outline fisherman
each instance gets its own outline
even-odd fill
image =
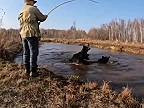
[[[20,26],[20,34],[22,39],[23,49],[23,60],[27,76],[36,77],[39,75],[37,71],[37,67],[38,67],[37,63],[37,59],[39,51],[38,46],[39,48],[39,42],[41,37],[40,34],[39,26],[40,22],[42,22],[46,20],[48,16],[47,15],[43,15],[35,5],[35,3],[38,1],[32,0],[25,0],[25,5],[22,11],[19,16]],[[31,59],[31,63],[30,61]]]

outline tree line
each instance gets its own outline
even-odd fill
[[[108,24],[105,24],[103,25],[99,28],[94,28],[90,30],[88,34],[90,37],[91,38],[95,39],[104,40],[116,41],[125,42],[142,43],[144,42],[144,19],[136,19],[133,21],[127,20],[129,21],[121,20],[114,20]]]
[[[112,21],[108,24],[104,24],[100,27],[98,28],[93,28],[86,32],[83,30],[75,30],[71,29],[67,30],[57,30],[53,29],[45,30],[43,28],[42,33],[44,37],[55,38],[75,39],[87,38],[90,39],[101,40],[105,41],[103,40],[115,41],[124,42],[139,43],[143,43],[144,41],[144,19],[136,19],[132,21],[130,20],[126,21],[121,19],[119,20],[114,20]]]
[[[70,29],[66,30],[47,29],[41,29],[41,31],[42,37],[46,38],[50,38],[71,39],[88,39],[97,40],[101,40],[106,41],[104,40],[115,41],[123,42],[138,43],[144,43],[144,19],[140,18],[142,19],[136,19],[132,21],[130,20],[126,21],[121,19],[117,20],[114,20],[107,24],[104,24],[97,28],[93,28],[91,29],[87,32],[83,30],[72,29],[72,26]],[[7,29],[0,29],[0,36],[1,40],[4,38],[11,39],[9,40],[14,40],[14,39],[16,36],[19,42],[19,40],[20,35],[19,34],[19,30],[11,29],[5,30]]]

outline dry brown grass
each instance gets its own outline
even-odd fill
[[[79,78],[75,76],[69,77],[70,78],[65,78],[61,76],[56,75],[53,73],[44,68],[40,68],[39,71],[41,75],[37,78],[27,78],[24,73],[24,69],[20,66],[15,64],[3,63],[1,63],[0,66],[0,107],[5,108],[23,108],[21,107],[28,108],[140,108],[140,106],[139,102],[135,100],[131,94],[131,93],[127,87],[123,92],[119,93],[119,94],[111,90],[110,83],[105,81],[102,87],[97,84],[99,83],[94,82],[86,83],[79,81]]]
[[[21,46],[21,41],[17,30],[10,30],[0,29],[0,58],[4,59],[5,60],[11,60],[11,61],[13,60],[15,55],[20,51],[22,47]]]

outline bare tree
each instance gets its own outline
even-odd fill
[[[126,42],[143,43],[144,37],[144,19],[136,19],[133,21],[127,20],[129,21],[126,21],[121,19],[119,20],[114,20],[108,24],[104,24],[104,25],[100,27],[102,28],[95,28],[90,30],[88,34],[91,38],[95,37],[95,39],[105,40],[116,41]],[[109,38],[106,38],[107,37]]]

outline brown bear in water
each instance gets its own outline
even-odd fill
[[[74,56],[70,59],[70,63],[71,62],[79,63],[87,65],[94,63],[97,63],[106,64],[109,60],[110,57],[108,56],[109,57],[105,56],[101,56],[103,57],[101,58],[96,61],[90,61],[89,58],[89,54],[87,54],[90,49],[88,44],[88,46],[86,46],[84,45],[81,51],[73,55]]]

